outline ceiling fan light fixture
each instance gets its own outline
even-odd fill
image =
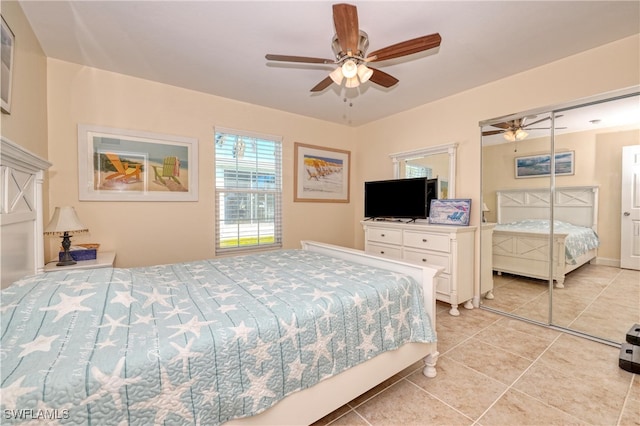
[[[342,69],[341,67],[337,67],[334,71],[332,71],[329,75],[333,82],[339,85],[342,83],[343,77]]]
[[[361,83],[363,83],[369,80],[373,73],[373,70],[370,69],[363,63],[357,66],[357,73]]]
[[[358,87],[360,83],[357,77],[353,76],[355,77],[349,78],[348,78],[345,84],[345,87],[348,88],[354,88]]]
[[[511,130],[507,130],[509,131],[503,133],[503,136],[507,141],[514,142],[516,139],[515,133]]]
[[[350,79],[356,76],[357,74],[358,68],[355,62],[351,58],[343,63],[342,68],[341,66],[342,73],[345,78]]]
[[[515,132],[515,139],[517,140],[521,140],[525,139],[528,135],[528,133],[524,131],[524,130],[520,128]]]

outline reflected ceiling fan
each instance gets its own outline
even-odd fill
[[[526,138],[529,134],[524,130],[549,130],[551,127],[530,127],[551,119],[551,117],[547,117],[528,123],[525,121],[536,118],[536,116],[527,116],[525,117],[499,123],[491,124],[491,126],[499,128],[499,130],[482,131],[482,136],[489,136],[498,134],[502,134],[505,139],[512,142],[522,140]],[[566,127],[555,127],[555,129],[566,129]],[[563,115],[556,115],[555,118],[559,118]]]
[[[359,29],[356,6],[345,4],[333,4],[333,11],[334,26],[336,31],[332,43],[335,59],[327,59],[286,55],[266,54],[266,60],[275,61],[322,64],[334,64],[338,66],[330,75],[312,88],[310,92],[318,92],[323,90],[334,82],[339,85],[345,80],[345,87],[350,88],[358,87],[362,83],[370,81],[387,88],[398,83],[398,79],[382,71],[368,67],[367,63],[394,59],[438,47],[442,40],[438,33],[420,37],[402,42],[374,51],[367,55],[367,50],[369,45],[368,34]]]

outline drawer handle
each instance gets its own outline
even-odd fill
[[[381,234],[381,237],[385,237],[385,234]]]
[[[423,238],[422,241],[426,243],[428,240],[425,238]]]
[[[422,259],[423,262],[427,262],[427,259],[425,258]]]
[[[384,254],[385,252],[384,251],[380,251],[380,254]]]

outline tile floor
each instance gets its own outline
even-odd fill
[[[438,376],[430,380],[422,375],[420,362],[400,373],[317,422],[314,426],[329,425],[510,425],[640,425],[640,377],[617,367],[620,349],[479,309],[463,310],[458,318],[447,315],[448,305],[438,303],[437,322],[440,355],[437,366]]]

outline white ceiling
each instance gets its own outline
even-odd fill
[[[46,55],[51,57],[329,121],[356,126],[418,106],[440,98],[560,59],[640,32],[640,2],[636,1],[357,1],[360,29],[369,33],[370,52],[411,38],[438,32],[443,39],[440,48],[374,65],[401,80],[396,86],[386,89],[369,82],[356,89],[333,86],[313,95],[309,90],[328,75],[333,66],[269,62],[264,57],[268,53],[333,59],[331,42],[334,32],[331,2],[317,1],[37,1],[27,0],[20,3]]]

